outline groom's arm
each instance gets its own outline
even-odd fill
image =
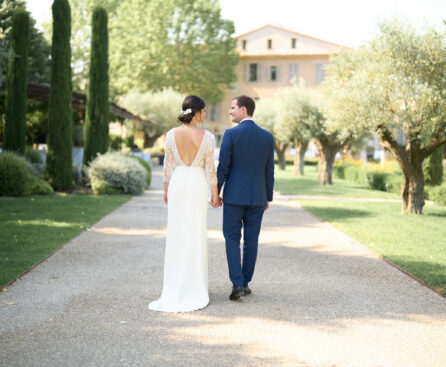
[[[232,143],[231,139],[230,134],[227,129],[224,134],[222,142],[220,149],[219,158],[219,162],[217,170],[218,188],[218,193],[220,193],[222,187],[226,179],[229,172],[230,165],[232,154]]]
[[[270,202],[273,200],[273,196],[274,176],[274,148],[273,139],[271,135],[271,140],[270,151],[267,162],[265,172],[267,197],[267,201]]]

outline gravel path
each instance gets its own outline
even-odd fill
[[[160,169],[155,169],[152,189],[143,196],[134,198],[68,243],[60,250],[9,287],[9,291],[0,293],[0,366],[108,366],[240,366],[327,366],[446,367],[446,299],[379,259],[377,255],[327,224],[322,223],[290,201],[278,199],[265,215],[256,270],[251,286],[253,293],[237,302],[229,301],[230,286],[221,230],[221,210],[209,209],[209,279],[210,305],[203,310],[191,313],[168,314],[149,311],[146,305],[159,296],[162,288],[166,210],[162,198]]]

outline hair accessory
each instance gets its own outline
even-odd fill
[[[182,110],[181,108],[180,113],[183,114],[187,114],[192,112],[191,108],[190,108],[186,110]]]

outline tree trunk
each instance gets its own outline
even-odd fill
[[[295,143],[295,147],[296,151],[294,162],[294,175],[304,176],[304,156],[306,151],[308,147],[309,141],[301,142],[296,141]]]
[[[407,210],[409,214],[422,214],[422,210],[425,204],[424,197],[424,177],[422,168],[422,164],[423,163],[419,162],[416,167],[412,167],[412,172],[413,174],[409,182],[409,197],[408,208]]]
[[[338,143],[333,143],[328,140],[322,140],[314,139],[315,144],[318,149],[319,153],[318,176],[318,181],[320,185],[332,185],[332,169],[336,153],[339,151],[342,145]]]
[[[403,185],[402,183],[400,194],[401,192],[402,204],[402,213],[405,214],[407,213],[409,198],[409,178],[403,170],[404,178]]]
[[[279,142],[275,140],[274,143],[274,148],[278,158],[278,163],[280,171],[281,170],[285,170],[286,164],[285,156],[285,152],[288,147],[288,143]]]

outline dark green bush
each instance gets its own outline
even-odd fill
[[[333,172],[335,176],[336,177],[340,179],[345,179],[345,170],[346,166],[344,165],[334,165],[333,168]]]
[[[146,183],[147,187],[149,187],[151,183],[152,174],[152,170],[150,164],[144,159],[138,156],[130,154],[128,154],[128,156],[134,159],[138,160],[138,162],[142,165],[145,170],[147,174],[147,179]]]
[[[443,180],[443,147],[439,147],[427,158],[423,162],[423,169],[425,181],[425,184],[433,186],[441,185]]]
[[[437,204],[444,205],[446,205],[446,183],[444,183],[440,186],[425,186],[425,198],[431,200]]]
[[[351,167],[346,167],[344,170],[345,179],[351,181],[353,181],[360,184],[364,184],[367,183],[367,173],[366,169],[360,167],[354,166],[349,166]]]
[[[383,191],[387,191],[386,183],[387,184],[388,183],[388,179],[391,174],[384,172],[379,172],[373,171],[375,172],[367,172],[367,178],[369,186],[373,189]]]
[[[28,184],[31,176],[27,162],[24,158],[12,153],[6,152],[2,152],[0,155],[0,196],[22,196],[27,194]]]
[[[24,155],[27,160],[33,164],[42,164],[44,163],[42,158],[40,154],[31,147],[30,146],[26,146],[25,151],[25,155]]]
[[[124,141],[122,137],[118,135],[110,135],[109,137],[110,145],[110,149],[113,150],[117,151],[121,150],[121,145],[122,145]]]
[[[41,179],[36,176],[31,175],[28,182],[28,186],[27,193],[31,195],[48,195],[54,193],[54,191],[50,185],[45,181]]]

